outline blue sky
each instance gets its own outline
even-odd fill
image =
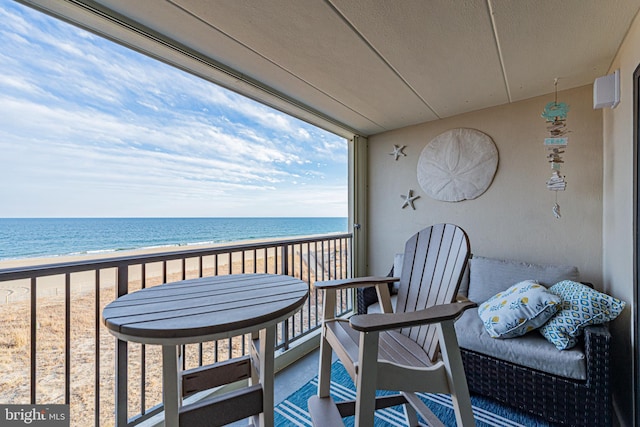
[[[347,216],[347,144],[344,139],[84,31],[8,0],[0,0],[0,217],[10,217],[283,216]]]

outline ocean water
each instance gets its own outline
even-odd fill
[[[134,249],[181,246],[233,242],[250,239],[279,238],[330,233],[347,231],[347,218],[49,218],[45,219],[37,218],[18,219],[0,218],[0,260],[114,252]]]

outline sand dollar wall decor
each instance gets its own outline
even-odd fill
[[[425,193],[434,199],[442,201],[454,202],[476,198],[485,192],[490,185],[497,169],[498,161],[498,151],[492,139],[487,135],[477,130],[466,128],[456,128],[445,132],[432,139],[423,150],[418,161],[417,172],[418,182]]]

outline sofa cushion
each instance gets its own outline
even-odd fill
[[[477,308],[467,310],[456,322],[455,325],[458,341],[460,347],[513,363],[559,376],[580,380],[586,380],[586,360],[581,345],[565,351],[559,351],[549,342],[539,334],[535,333],[508,340],[502,340],[491,338],[486,331],[477,313]]]
[[[394,277],[401,277],[404,260],[404,253],[398,253],[394,255],[393,274]],[[392,294],[397,294],[400,286],[400,282],[393,282],[391,289],[390,289]]]
[[[541,326],[558,311],[562,298],[550,292],[543,286],[532,280],[527,280],[518,283],[505,290],[493,296],[479,306],[478,313],[489,335],[493,338],[512,338],[520,336]]]
[[[615,319],[623,310],[626,303],[618,299],[597,291],[577,282],[566,280],[552,286],[549,291],[562,298],[561,308],[558,313],[549,320],[540,330],[543,336],[560,350],[565,350],[574,347],[585,326],[604,323]]]
[[[470,263],[468,262],[463,273],[460,286],[457,294],[467,297],[468,295],[469,282],[470,270]]]
[[[379,301],[372,304],[367,307],[367,314],[377,313],[381,313],[382,312],[381,307]],[[393,311],[395,312],[395,309],[397,301],[397,294],[396,296],[395,294],[390,296],[391,300],[391,303]]]
[[[475,257],[470,260],[468,299],[478,303],[484,302],[492,296],[519,282],[526,280],[534,280],[543,285],[549,287],[558,282],[564,280],[579,281],[578,269],[574,266],[556,265],[540,265],[523,262],[479,257]]]

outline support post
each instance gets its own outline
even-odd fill
[[[475,424],[470,397],[462,360],[458,344],[454,326],[454,319],[437,324],[437,330],[439,335],[442,359],[445,364],[447,377],[449,383],[450,393],[458,426],[474,426]]]
[[[260,331],[259,350],[259,381],[262,387],[263,393],[262,412],[258,415],[254,417],[254,424],[261,427],[274,427],[274,369],[275,365],[274,358],[275,341],[276,333],[276,326],[272,325]]]
[[[379,334],[378,332],[360,332],[359,355],[358,359],[360,363],[356,380],[356,400],[355,427],[373,427],[374,423],[376,402],[377,370],[377,365]]]
[[[180,354],[180,346],[172,345],[162,345],[163,365],[163,397],[165,421],[165,427],[179,427],[179,407],[181,406],[182,398],[180,374],[180,370],[181,366],[179,352]]]

